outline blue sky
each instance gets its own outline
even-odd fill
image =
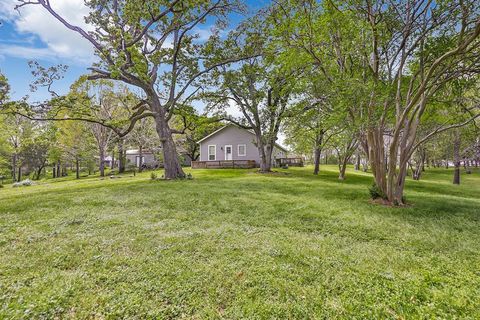
[[[35,93],[30,92],[29,85],[33,79],[28,65],[28,61],[34,60],[45,66],[64,64],[70,66],[63,80],[56,82],[55,90],[60,93],[66,93],[69,87],[79,76],[88,72],[88,68],[94,60],[93,50],[88,42],[66,28],[35,5],[24,8],[19,12],[13,10],[16,0],[0,0],[0,20],[3,24],[0,28],[0,70],[8,77],[12,90],[11,98],[16,99],[29,95],[31,101],[39,101],[50,97],[45,91],[39,91]],[[51,0],[52,6],[70,21],[80,26],[83,22],[83,18],[88,12],[83,4],[83,0]],[[251,0],[247,2],[252,11],[265,5],[269,1],[265,0],[255,1]],[[232,26],[238,21],[238,17],[232,17]]]

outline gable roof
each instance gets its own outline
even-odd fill
[[[226,128],[233,126],[246,131],[251,134],[255,136],[255,134],[252,130],[246,129],[243,128],[234,124],[228,124],[224,126],[210,134],[203,138],[198,141],[197,143],[200,143],[206,140],[222,131]],[[285,152],[288,152],[288,150],[282,146],[276,143],[275,142],[275,146]]]

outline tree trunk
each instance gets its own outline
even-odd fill
[[[139,172],[142,172],[143,170],[143,147],[141,144],[139,147],[139,159],[138,164]]]
[[[40,180],[41,173],[43,169],[43,167],[41,167],[37,169],[36,174],[36,180]]]
[[[115,169],[115,152],[114,147],[112,151],[112,156],[110,168],[113,169],[111,170]]]
[[[100,147],[99,150],[99,168],[100,176],[103,177],[105,176],[105,151],[103,147]]]
[[[385,156],[385,149],[383,137],[383,130],[376,128],[372,128],[367,131],[367,139],[369,147],[369,155],[370,165],[374,178],[376,186],[386,195],[387,186],[386,179],[386,167],[384,162]]]
[[[453,184],[460,184],[460,168],[461,164],[460,155],[460,145],[461,143],[459,130],[457,128],[454,133],[453,149],[454,163],[454,173]]]
[[[119,157],[118,159],[119,167],[119,173],[124,173],[125,171],[125,158],[123,140],[121,140],[118,145],[118,153]]]
[[[75,164],[76,175],[76,179],[80,179],[80,162],[78,158],[77,157]]]
[[[160,110],[155,118],[156,130],[162,144],[163,154],[164,161],[165,179],[171,179],[184,178],[185,174],[182,168],[177,154],[176,149],[175,143],[173,139],[171,130],[165,117],[164,111],[160,108],[157,109]]]
[[[318,175],[319,171],[320,161],[321,156],[322,146],[324,135],[324,130],[321,130],[317,136],[316,135],[314,154],[314,170],[313,174],[316,175]]]
[[[15,182],[17,181],[16,176],[17,176],[16,171],[17,173],[17,155],[15,152],[12,157],[12,181]]]
[[[272,143],[268,143],[267,145],[264,144],[260,133],[256,133],[257,148],[259,153],[260,159],[260,168],[259,172],[262,173],[266,173],[271,172],[271,160],[273,149],[273,145]]]
[[[267,161],[267,157],[262,143],[261,145],[257,146],[260,157],[260,172],[263,173],[268,172],[270,171],[270,167]]]
[[[313,174],[316,175],[320,174],[319,173],[320,162],[321,152],[321,148],[317,146],[316,148],[315,146],[314,157],[314,170]]]
[[[355,158],[355,171],[359,171],[360,169],[361,162],[360,155],[360,154],[361,153],[357,152]]]
[[[18,168],[18,171],[17,182],[20,182],[22,178],[22,169],[20,165]]]
[[[339,175],[338,179],[341,180],[345,180],[345,175],[348,162],[349,158],[350,157],[345,157],[339,166]]]
[[[57,165],[56,176],[58,178],[62,176],[61,167],[61,165],[60,161],[57,161]]]

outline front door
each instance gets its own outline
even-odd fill
[[[225,160],[230,160],[234,159],[232,157],[232,145],[226,145],[225,148]]]

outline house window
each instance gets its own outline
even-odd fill
[[[216,145],[209,145],[208,148],[208,159],[209,161],[213,161],[216,160]]]
[[[244,144],[239,144],[238,147],[238,156],[246,156],[246,145]]]

